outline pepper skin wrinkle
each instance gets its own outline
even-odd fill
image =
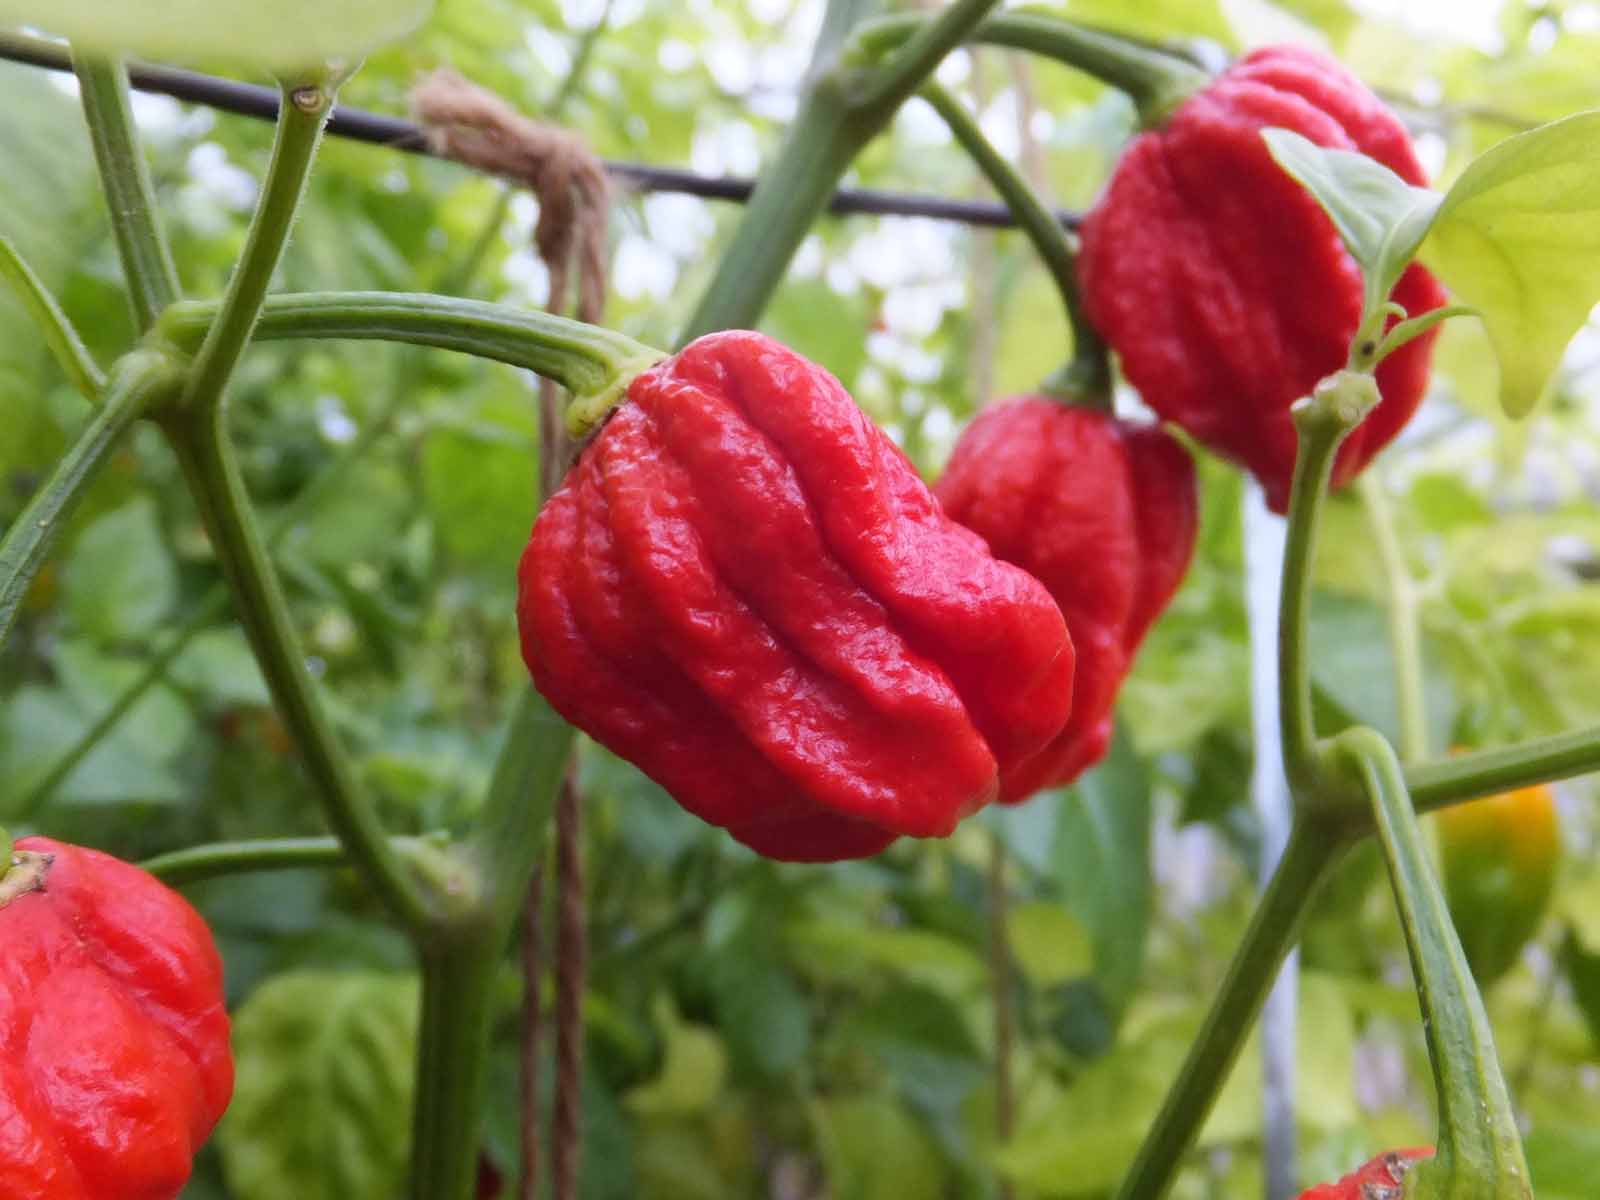
[[[768,857],[797,861],[825,861],[874,855],[899,836],[939,837],[997,795],[999,775],[1053,740],[1071,712],[1074,653],[1062,614],[1041,583],[991,554],[982,539],[948,518],[909,462],[827,372],[762,334],[738,331],[709,335],[642,374],[540,514],[518,570],[522,650],[537,687],[563,716],[657,780],[682,806]]]
[[[1299,1200],[1401,1200],[1404,1195],[1404,1179],[1414,1162],[1433,1155],[1432,1148],[1422,1147],[1389,1152],[1373,1159],[1337,1182],[1316,1186],[1301,1194]]]
[[[1377,97],[1335,60],[1306,48],[1284,46],[1256,50],[1180,106],[1167,123],[1138,137],[1121,158],[1106,191],[1083,222],[1080,265],[1086,315],[1119,356],[1125,376],[1153,409],[1220,455],[1247,467],[1260,481],[1273,512],[1286,510],[1297,442],[1289,408],[1326,376],[1344,365],[1362,313],[1362,276],[1324,211],[1272,158],[1260,130],[1285,127],[1324,147],[1364,152],[1416,186],[1427,182],[1404,127]],[[1435,328],[1388,355],[1375,372],[1382,400],[1340,447],[1332,486],[1348,483],[1412,416],[1426,389]],[[1446,291],[1422,266],[1410,265],[1389,297],[1414,317],[1445,303]]]
[[[222,986],[222,965],[209,930],[187,901],[148,874],[108,855],[42,838],[24,838],[15,843],[18,854],[48,858],[42,883],[0,906],[0,1176],[0,1196],[22,1200],[174,1200],[190,1176],[192,1157],[220,1118],[233,1091],[233,1068]]]
[[[1019,803],[1041,788],[1068,783],[1105,756],[1111,740],[1115,698],[1142,639],[1179,586],[1192,559],[1197,529],[1197,489],[1192,459],[1178,442],[1159,428],[1128,423],[1105,413],[1036,396],[1007,400],[983,410],[963,434],[934,492],[948,514],[983,537],[996,556],[1021,567],[1046,585],[1064,615],[1076,655],[1073,710],[1065,728],[1040,751],[1002,772],[1000,800]]]

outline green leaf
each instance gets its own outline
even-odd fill
[[[903,1107],[888,1097],[860,1097],[826,1101],[817,1106],[820,1140],[827,1169],[830,1196],[837,1200],[902,1200],[907,1197],[933,1197],[943,1194],[943,1179],[936,1150],[927,1133]]]
[[[536,438],[530,428],[515,428],[508,413],[491,413],[486,406],[480,406],[480,419],[468,427],[442,426],[429,432],[422,454],[423,488],[440,538],[451,555],[479,574],[509,590],[513,586],[517,559],[530,534],[535,514]],[[525,395],[513,399],[521,414],[529,410]]]
[[[1033,902],[1016,906],[1006,915],[1012,951],[1022,971],[1034,985],[1049,986],[1087,974],[1093,965],[1093,952],[1088,929],[1061,905],[1045,902]]]
[[[237,1070],[236,1093],[218,1134],[230,1189],[243,1200],[390,1200],[404,1189],[418,1013],[418,987],[410,977],[374,972],[295,971],[270,979],[250,997],[236,1015],[233,1036]]]
[[[101,642],[124,641],[152,631],[168,616],[177,595],[176,570],[162,535],[154,502],[142,496],[94,521],[78,538],[62,576],[67,609],[80,629]]]
[[[268,706],[271,699],[258,665],[241,629],[220,627],[195,636],[173,663],[170,676],[174,682],[213,704]]]
[[[912,984],[897,984],[844,1015],[831,1035],[834,1044],[887,1069],[905,1099],[925,1110],[954,1111],[986,1076],[986,1059],[958,1006],[945,993]]]
[[[1149,778],[1121,726],[1106,760],[1088,774],[1062,799],[1055,843],[1056,877],[1069,909],[1088,930],[1093,948],[1095,976],[1113,1010],[1124,1007],[1140,976],[1151,910],[1150,832],[1152,813]]]
[[[1360,264],[1365,281],[1364,314],[1372,314],[1384,302],[1427,234],[1443,199],[1436,191],[1410,185],[1378,161],[1358,152],[1320,147],[1298,133],[1274,127],[1261,132],[1271,152],[1285,171],[1302,184],[1330,217],[1353,258]]]
[[[706,1027],[687,1023],[679,1017],[670,1000],[663,995],[658,1001],[655,1015],[665,1041],[665,1054],[660,1073],[650,1082],[635,1088],[624,1097],[627,1107],[640,1114],[664,1116],[685,1116],[704,1112],[721,1093],[727,1076],[727,1055],[718,1037]]]
[[[117,0],[0,0],[0,25],[29,25],[69,39],[76,46],[103,53],[124,53],[146,58],[188,61],[222,60],[286,71],[314,67],[330,60],[358,60],[370,51],[415,30],[432,10],[434,0],[276,0],[268,5],[255,0],[153,0],[132,4]]]
[[[824,967],[830,975],[847,978],[873,966],[940,990],[971,991],[980,988],[987,977],[987,965],[981,957],[957,941],[926,930],[857,925],[829,919],[813,919],[792,923],[786,932],[795,951],[795,960],[815,969]]]
[[[804,1061],[810,1049],[810,1013],[804,997],[764,936],[752,922],[709,958],[707,976],[713,1007],[736,1063],[767,1079],[783,1079]],[[772,912],[761,913],[771,921],[779,918]]]
[[[1595,1180],[1600,1178],[1600,1131],[1584,1125],[1558,1125],[1543,1124],[1534,1126],[1524,1141],[1531,1179],[1536,1187],[1539,1200],[1584,1200],[1593,1195]]]
[[[1479,311],[1500,363],[1502,408],[1516,418],[1534,409],[1558,366],[1567,345],[1600,297],[1600,111],[1569,117],[1502,141],[1469,165],[1446,194],[1424,249],[1429,263],[1460,300]]]
[[[1392,739],[1397,739],[1399,721],[1395,691],[1395,668],[1385,613],[1365,600],[1345,593],[1319,590],[1315,593],[1310,622],[1311,643],[1314,649],[1312,673],[1319,731],[1331,733],[1355,723],[1369,724]],[[1422,650],[1429,744],[1438,748],[1448,744],[1457,704],[1452,681],[1441,665],[1441,655],[1434,639],[1424,636]]]

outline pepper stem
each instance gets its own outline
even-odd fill
[[[1385,856],[1416,983],[1425,1036],[1436,1086],[1439,1129],[1436,1157],[1418,1165],[1407,1193],[1409,1200],[1531,1200],[1532,1192],[1517,1125],[1494,1046],[1489,1022],[1438,882],[1433,873],[1396,754],[1385,738],[1367,727],[1342,733],[1335,741],[1347,768],[1354,772],[1371,803],[1380,844]]]
[[[1185,99],[1211,82],[1211,75],[1188,60],[1143,43],[1043,13],[1004,12],[986,18],[967,38],[972,42],[1004,46],[1052,58],[1125,92],[1135,104],[1145,128],[1161,124]],[[920,14],[900,14],[864,23],[852,41],[852,54],[872,60],[906,41],[930,20]]]
[[[14,843],[9,831],[0,826],[0,879],[4,876],[14,864],[13,858]]]
[[[561,385],[575,397],[568,413],[568,428],[578,437],[594,426],[619,402],[632,378],[667,355],[619,333],[542,312],[525,311],[479,301],[422,293],[352,292],[281,293],[265,299],[252,335],[256,341],[302,338],[384,340],[449,349],[526,368]],[[190,350],[199,344],[219,309],[215,302],[182,302],[166,310],[156,333],[181,349]]]
[[[54,855],[30,851],[18,851],[12,845],[9,853],[2,861],[7,864],[7,869],[0,873],[0,910],[21,896],[44,887],[47,874],[53,861]],[[6,842],[10,846],[10,839],[7,835]]]
[[[923,84],[921,92],[1011,211],[1051,275],[1071,327],[1073,358],[1044,382],[1042,390],[1065,401],[1105,410],[1111,408],[1110,374],[1106,346],[1085,316],[1077,283],[1075,255],[1065,231],[1018,172],[996,151],[966,108],[943,87],[931,79]]]

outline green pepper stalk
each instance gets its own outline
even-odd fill
[[[1014,168],[994,149],[963,105],[939,84],[929,79],[920,92],[933,107],[1006,204],[1048,270],[1062,302],[1072,334],[1072,359],[1046,381],[1041,390],[1062,400],[1108,411],[1112,400],[1107,347],[1084,315],[1077,282],[1075,256],[1065,230]]]
[[[1412,965],[1437,1094],[1439,1133],[1435,1158],[1418,1165],[1407,1189],[1409,1200],[1532,1200],[1531,1184],[1510,1099],[1496,1054],[1489,1022],[1439,884],[1432,871],[1394,748],[1374,730],[1358,728],[1340,735],[1335,741],[1346,769],[1354,774],[1371,803]]]
[[[358,292],[279,293],[265,299],[252,335],[256,341],[311,338],[395,341],[458,351],[528,369],[561,385],[574,397],[567,416],[569,431],[578,438],[597,425],[621,399],[634,377],[667,355],[619,333],[543,312],[515,310],[490,303],[422,293]],[[217,303],[192,301],[172,305],[158,324],[157,334],[184,351],[196,347],[218,311]]]
[[[1212,76],[1189,60],[1157,49],[1145,43],[1042,13],[1006,12],[987,17],[970,35],[971,42],[1009,47],[1048,57],[1081,71],[1126,93],[1135,105],[1145,128],[1159,124],[1183,101],[1210,82]],[[915,14],[889,16],[864,23],[852,39],[851,56],[871,60],[902,44],[927,24],[928,18]]]

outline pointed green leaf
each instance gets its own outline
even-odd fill
[[[1582,113],[1504,140],[1471,163],[1445,196],[1425,248],[1428,261],[1458,298],[1479,310],[1500,362],[1502,408],[1515,418],[1534,408],[1556,369],[1566,347],[1600,297],[1600,111]]]
[[[430,13],[434,0],[278,0],[267,5],[256,0],[152,0],[133,4],[122,0],[0,0],[0,26],[31,26],[69,39],[75,46],[101,53],[190,62],[222,60],[289,72],[336,60],[358,60],[373,50],[414,30]]]
[[[1365,281],[1364,311],[1369,314],[1384,302],[1428,232],[1443,199],[1433,190],[1410,185],[1382,164],[1364,154],[1322,147],[1287,129],[1275,128],[1262,131],[1270,151],[1285,171],[1302,184],[1330,217],[1351,255],[1361,267]]]
[[[377,972],[335,972],[303,970],[277,976],[257,989],[238,1012],[233,1032],[238,1078],[230,1110],[218,1132],[229,1188],[243,1200],[270,1200],[291,1195],[302,1200],[389,1200],[403,1191],[417,1021],[418,988],[411,977]]]

